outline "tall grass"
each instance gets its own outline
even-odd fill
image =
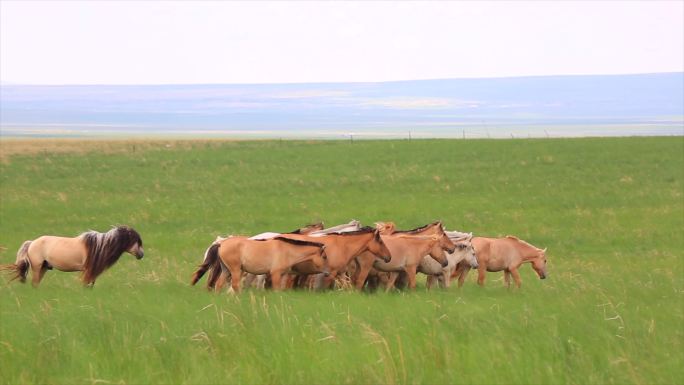
[[[22,241],[43,234],[75,235],[89,229],[106,230],[111,224],[126,223],[142,232],[147,255],[140,262],[126,257],[99,278],[93,290],[82,289],[75,274],[49,271],[39,290],[15,283],[0,286],[0,382],[5,383],[220,383],[679,383],[683,382],[684,251],[684,141],[681,137],[541,140],[303,142],[190,142],[131,147],[128,151],[63,153],[44,152],[14,156],[1,165],[0,260],[9,264]],[[354,218],[369,224],[377,220],[394,220],[400,228],[410,228],[441,218],[449,228],[492,236],[514,234],[548,250],[550,278],[540,282],[529,268],[522,269],[523,287],[519,290],[505,290],[499,274],[489,273],[486,288],[478,288],[471,280],[461,289],[369,294],[338,291],[269,293],[248,291],[239,296],[215,295],[187,283],[207,244],[218,234],[289,230],[322,218],[330,226]]]

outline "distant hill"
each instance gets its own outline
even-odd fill
[[[0,124],[3,135],[64,133],[68,134],[213,133],[259,133],[272,136],[299,135],[340,135],[351,132],[361,135],[378,136],[412,132],[417,136],[486,136],[506,136],[508,132],[539,134],[543,131],[558,134],[561,126],[567,136],[582,135],[582,127],[602,127],[598,134],[683,134],[684,108],[684,73],[661,74],[529,77],[507,78],[423,80],[374,83],[341,83],[230,85],[54,86],[0,85]],[[637,130],[618,132],[622,126]]]

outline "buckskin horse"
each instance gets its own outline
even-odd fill
[[[138,260],[144,257],[143,242],[138,232],[127,226],[117,226],[105,233],[90,231],[83,233],[76,237],[65,237],[46,235],[24,242],[18,251],[15,264],[1,265],[0,269],[14,273],[12,280],[17,279],[21,282],[25,282],[30,267],[32,274],[32,283],[34,287],[38,286],[47,270],[55,269],[61,271],[68,272],[81,271],[83,285],[93,286],[97,277],[110,267],[115,264],[124,252],[134,255]]]
[[[204,262],[193,275],[191,284],[194,285],[218,258],[221,268],[226,276],[230,276],[232,289],[239,293],[242,273],[246,272],[254,274],[270,274],[273,282],[273,289],[280,290],[280,278],[295,264],[311,260],[315,266],[322,271],[327,273],[327,257],[325,251],[325,245],[321,243],[304,241],[286,238],[280,236],[266,240],[253,240],[243,237],[231,237],[211,246]]]

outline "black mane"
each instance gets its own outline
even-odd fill
[[[301,240],[299,240],[283,237],[276,237],[272,239],[282,241],[289,243],[302,246],[310,246],[319,247],[319,248],[324,246],[324,244],[320,243]]]

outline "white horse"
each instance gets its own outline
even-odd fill
[[[431,257],[425,256],[418,267],[418,271],[428,276],[426,286],[429,290],[432,286],[437,278],[440,287],[444,288],[449,287],[452,273],[460,262],[463,261],[473,268],[477,268],[478,264],[475,252],[472,243],[473,233],[464,233],[456,231],[444,231],[456,246],[456,250],[452,253],[447,253],[447,258],[448,262],[447,266],[443,267]]]

